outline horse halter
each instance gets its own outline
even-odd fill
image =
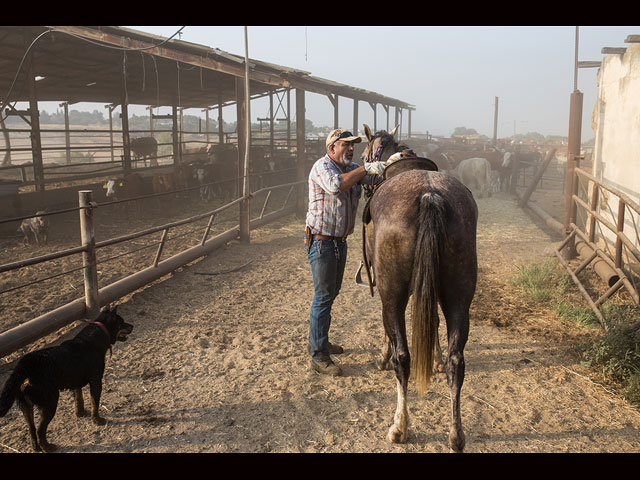
[[[371,155],[371,151],[370,149],[370,153],[365,160],[365,162],[369,163],[371,162],[380,161],[383,152],[385,147],[382,143],[380,143],[377,148],[375,153],[372,157]]]

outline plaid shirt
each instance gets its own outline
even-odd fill
[[[340,193],[340,187],[341,181],[340,176],[343,172],[329,156],[325,155],[314,164],[310,172],[308,181],[309,189],[309,206],[306,218],[306,225],[310,227],[310,233],[338,237],[344,237],[354,232],[357,208],[361,193],[361,187],[358,183],[347,191]],[[358,168],[359,164],[351,163],[346,168],[347,172]]]

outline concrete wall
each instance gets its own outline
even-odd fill
[[[604,56],[598,75],[598,95],[593,113],[592,122],[595,138],[593,174],[599,179],[605,180],[626,194],[640,205],[640,44],[630,43],[624,55],[612,54]],[[611,195],[609,199],[601,204],[600,212],[615,224],[618,206],[617,196]],[[640,228],[640,221],[637,214],[632,216],[628,211],[625,217],[625,234],[638,245],[634,223]]]

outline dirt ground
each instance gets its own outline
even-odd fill
[[[342,377],[328,377],[310,371],[307,352],[308,314],[312,296],[312,281],[302,242],[302,223],[293,216],[252,232],[250,246],[233,242],[205,258],[122,300],[118,310],[136,328],[127,342],[115,345],[112,357],[107,354],[101,410],[108,422],[103,428],[73,414],[72,394],[64,391],[48,437],[63,452],[183,453],[215,452],[448,452],[449,392],[443,373],[435,378],[427,395],[419,396],[409,388],[410,434],[406,444],[390,444],[385,438],[397,403],[393,371],[379,371],[375,364],[383,339],[379,300],[352,281],[361,257],[359,229],[349,240],[349,257],[344,285],[335,305],[330,340],[344,346],[346,353],[333,357],[343,370]],[[574,346],[595,330],[562,323],[551,311],[527,304],[509,282],[520,264],[552,258],[554,244],[559,240],[533,216],[519,208],[511,196],[500,194],[478,201],[480,212],[478,235],[479,283],[472,307],[470,337],[465,351],[466,377],[462,392],[462,421],[467,440],[466,452],[640,452],[640,413],[598,384],[582,367]],[[30,452],[26,423],[16,406],[0,422],[0,453]],[[9,370],[0,367],[0,382],[5,380]]]

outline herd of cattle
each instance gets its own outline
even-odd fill
[[[121,206],[131,213],[140,214],[140,202],[124,202],[124,200],[152,195],[160,212],[178,196],[197,199],[203,203],[218,199],[225,203],[237,198],[239,184],[238,153],[237,146],[230,144],[216,144],[182,151],[182,162],[160,173],[149,170],[150,174],[132,173],[128,175],[108,180],[104,185],[107,201],[122,201]],[[459,179],[478,197],[487,197],[497,191],[513,191],[518,164],[537,165],[541,159],[540,152],[516,153],[497,148],[473,151],[433,148],[418,155],[432,159],[438,166],[439,170],[447,172]],[[259,147],[252,147],[250,154],[252,165],[250,171],[251,191],[270,186],[296,181],[295,161],[289,153],[269,156]],[[37,244],[46,243],[48,236],[48,218],[39,211],[34,217],[24,220],[19,227],[24,236],[23,243],[28,245],[32,236]],[[144,137],[131,140],[131,148],[135,160],[150,160],[150,166],[157,166],[158,145],[154,137]]]
[[[437,164],[440,171],[446,172],[456,177],[470,189],[479,198],[492,196],[491,194],[499,191],[510,192],[514,191],[518,168],[527,165],[536,165],[540,163],[542,156],[538,151],[524,153],[520,152],[513,152],[503,149],[497,148],[482,150],[449,150],[435,147],[430,151],[421,153],[421,156],[429,158]]]
[[[110,201],[117,201],[150,195],[154,195],[159,209],[177,195],[185,197],[197,197],[200,201],[207,202],[217,199],[227,202],[237,198],[239,173],[238,164],[238,151],[236,146],[231,144],[215,144],[182,151],[182,163],[173,165],[162,173],[155,172],[150,174],[132,173],[125,176],[108,180],[104,185],[106,197]],[[252,191],[265,187],[286,183],[295,180],[295,165],[290,155],[274,155],[272,159],[259,148],[252,148],[251,156],[252,164],[249,174]],[[157,165],[157,144],[151,136],[132,140],[131,146],[135,161],[150,159],[150,165]],[[133,208],[139,210],[139,202],[131,202],[136,204]],[[140,142],[146,138],[154,141]]]

